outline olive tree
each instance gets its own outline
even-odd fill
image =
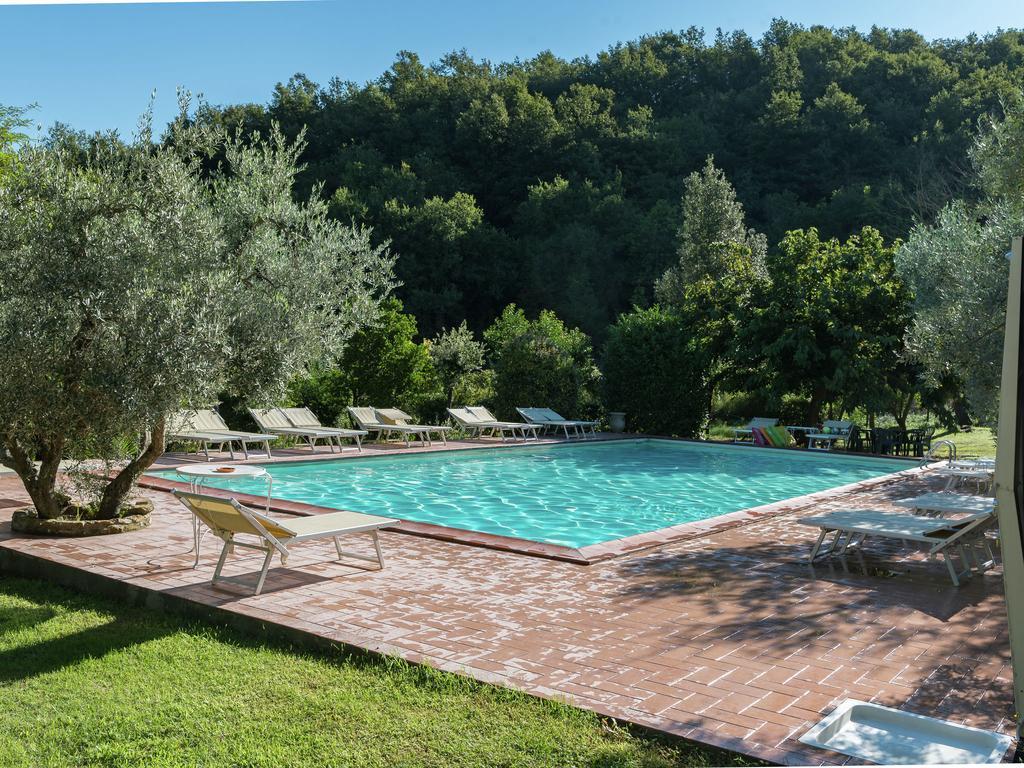
[[[464,321],[458,326],[451,329],[444,329],[430,341],[429,353],[442,384],[447,407],[452,407],[456,389],[467,376],[482,369],[484,365],[485,353],[484,344],[476,340],[473,333]]]
[[[190,124],[185,110],[163,141],[155,143],[146,129],[131,144],[113,140],[92,143],[85,151],[64,141],[20,148],[12,171],[0,185],[0,456],[0,462],[18,472],[41,518],[59,516],[68,499],[60,490],[61,460],[84,454],[109,458],[127,435],[141,435],[138,451],[101,484],[94,514],[114,518],[138,478],[164,450],[168,414],[181,407],[207,405],[220,391],[262,402],[278,396],[289,379],[314,361],[339,354],[347,337],[374,317],[381,297],[391,289],[393,260],[386,248],[372,245],[369,230],[332,221],[317,191],[305,202],[295,202],[293,189],[302,142],[288,143],[275,127],[268,135],[240,136]]]
[[[979,198],[977,202],[953,201],[941,210],[933,223],[916,225],[898,254],[897,266],[915,294],[915,316],[908,341],[909,352],[923,364],[927,378],[934,385],[952,377],[959,382],[973,413],[983,424],[996,421],[1006,303],[1008,262],[1005,257],[1013,237],[1024,233],[1024,95],[1003,104],[1004,116],[983,123],[971,152]]]

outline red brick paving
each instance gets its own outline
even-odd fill
[[[862,561],[811,567],[804,560],[816,534],[793,521],[810,509],[759,518],[632,555],[587,566],[388,532],[381,536],[388,568],[381,573],[333,562],[331,544],[297,545],[287,568],[273,567],[262,596],[246,595],[244,575],[257,570],[259,555],[234,554],[225,573],[243,577],[239,584],[212,588],[209,583],[219,542],[207,536],[199,569],[191,570],[189,513],[165,494],[148,490],[157,507],[152,527],[135,533],[79,540],[12,535],[8,521],[14,502],[26,498],[15,478],[0,479],[0,547],[341,642],[514,687],[687,738],[780,763],[844,763],[844,756],[803,746],[795,739],[843,698],[853,697],[985,728],[1013,732],[1010,660],[999,567],[956,590],[940,564],[927,562],[919,552],[870,545]],[[852,505],[885,507],[889,500],[928,489],[928,479],[917,477],[814,504],[813,511]]]

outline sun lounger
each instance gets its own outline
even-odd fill
[[[744,427],[734,427],[734,443],[747,442],[741,439],[745,437],[752,441],[754,434],[754,428],[774,427],[779,424],[777,418],[763,417],[753,417]]]
[[[299,541],[333,538],[339,561],[346,557],[377,564],[378,569],[384,569],[384,564],[378,537],[378,529],[399,522],[394,519],[344,511],[285,520],[275,519],[241,504],[236,499],[184,492],[175,489],[172,493],[224,543],[211,583],[215,584],[220,577],[228,553],[235,547],[249,548],[266,553],[255,589],[257,595],[261,593],[274,553],[280,553],[282,565],[286,565],[290,546]],[[339,539],[342,535],[370,532],[377,557],[342,551]],[[238,540],[239,534],[255,537],[256,542]]]
[[[501,425],[508,428],[519,431],[525,441],[527,439],[537,439],[538,435],[538,429],[537,425],[524,422],[507,422],[498,420],[485,406],[466,406],[466,410],[473,416],[484,421]],[[532,437],[527,438],[527,430],[531,433]]]
[[[991,497],[947,492],[935,492],[893,501],[894,505],[911,509],[916,514],[928,515],[933,514],[960,514],[993,513],[995,508],[995,499]]]
[[[955,464],[953,466],[941,467],[935,473],[947,477],[947,482],[943,490],[947,492],[964,483],[973,482],[979,493],[990,489],[994,479],[995,467],[980,467],[976,468],[960,467]]]
[[[852,548],[859,547],[870,537],[894,540],[919,542],[928,546],[927,554],[930,560],[942,555],[953,584],[959,587],[961,579],[970,575],[973,566],[981,573],[993,564],[993,557],[984,530],[996,521],[994,511],[973,513],[957,519],[925,517],[862,509],[858,510],[843,510],[799,520],[801,524],[820,527],[820,534],[808,558],[812,563],[820,556],[836,555],[842,557]],[[959,553],[964,570],[958,572],[954,566],[952,556],[954,549]],[[833,534],[831,545],[822,548],[828,534]]]
[[[451,427],[447,426],[427,425],[422,425],[410,424],[412,416],[396,408],[375,409],[380,420],[385,423],[416,429],[422,431],[426,436],[428,445],[431,444],[430,435],[436,433],[442,440],[445,445],[447,444],[446,434],[451,431]]]
[[[233,460],[234,452],[233,444],[238,443],[246,459],[249,458],[248,446],[250,443],[263,444],[267,457],[271,457],[270,442],[277,439],[276,435],[230,430],[218,413],[211,409],[181,410],[171,418],[167,436],[168,440],[198,442],[207,459],[210,460],[209,451],[210,446],[217,446],[222,449],[226,444]]]
[[[516,409],[526,421],[538,426],[544,431],[550,429],[557,432],[560,428],[564,433],[567,440],[575,435],[583,438],[587,436],[586,432],[589,427],[591,435],[596,436],[596,421],[574,420],[566,420],[556,412],[549,408],[517,407]]]
[[[270,434],[300,438],[306,440],[311,450],[315,452],[317,440],[324,440],[330,448],[331,452],[335,452],[335,445],[343,451],[342,438],[354,438],[357,451],[361,451],[361,438],[368,433],[364,430],[355,430],[323,427],[308,408],[286,408],[256,409],[250,408],[249,410],[254,419],[263,431]]]
[[[418,440],[424,445],[429,444],[429,434],[424,427],[391,423],[382,420],[378,413],[377,409],[370,407],[348,407],[347,410],[352,418],[359,428],[366,431],[370,434],[375,434],[377,440],[386,435],[397,434],[404,438],[406,447],[410,446],[412,439]]]
[[[523,423],[509,422],[501,422],[497,420],[484,408],[462,407],[464,408],[447,408],[448,412],[456,423],[472,436],[482,436],[489,431],[492,435],[499,434],[504,442],[507,433],[511,433],[513,441],[519,436],[526,440],[526,431],[531,430],[533,437],[529,439],[537,439],[536,426]]]
[[[808,450],[831,450],[836,442],[841,441],[848,446],[851,438],[851,433],[856,426],[850,421],[826,420],[823,424],[822,430],[818,432],[811,432],[806,435]]]

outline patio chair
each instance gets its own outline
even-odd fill
[[[435,432],[442,440],[443,444],[447,445],[447,433],[451,431],[451,427],[447,426],[433,425],[423,425],[411,424],[412,416],[396,408],[374,409],[381,421],[385,423],[417,429],[422,431],[426,436],[428,445],[431,445],[430,435]]]
[[[927,555],[930,560],[942,556],[954,586],[959,586],[962,578],[970,576],[973,567],[982,572],[993,565],[993,556],[983,531],[996,521],[994,511],[978,512],[956,519],[937,517],[925,517],[862,509],[858,510],[841,510],[822,515],[800,519],[799,523],[820,528],[820,534],[808,558],[812,563],[820,556],[843,556],[852,548],[861,547],[864,541],[870,537],[893,540],[920,542],[928,546]],[[952,554],[955,550],[959,555],[964,569],[958,572],[954,566]],[[822,548],[828,534],[834,535],[830,546]]]
[[[378,440],[385,435],[397,434],[403,438],[407,448],[411,445],[411,439],[419,440],[423,445],[429,445],[429,435],[423,427],[390,423],[382,420],[375,408],[369,407],[348,407],[347,410],[353,420],[360,429],[367,431],[370,435],[375,434]]]
[[[848,446],[851,439],[851,434],[855,426],[852,421],[826,420],[820,432],[808,433],[807,438],[807,446],[809,450],[831,450],[837,442],[841,441]]]
[[[235,499],[180,491],[176,489],[171,492],[184,505],[224,543],[211,583],[216,584],[221,574],[228,553],[236,546],[266,553],[254,592],[257,596],[261,592],[274,554],[280,553],[282,565],[286,565],[291,545],[300,541],[333,538],[339,561],[344,557],[377,564],[377,570],[383,570],[384,564],[378,536],[378,529],[394,524],[398,520],[353,512],[343,511],[286,520],[275,519],[241,504]],[[370,532],[377,557],[342,551],[339,539],[342,535]],[[255,542],[238,540],[239,535],[255,537]]]
[[[526,421],[539,427],[543,431],[550,429],[556,432],[560,429],[564,432],[566,439],[576,436],[586,438],[586,430],[589,428],[592,435],[596,437],[596,421],[576,420],[566,420],[556,412],[549,408],[517,407],[517,412],[521,414]],[[569,434],[571,429],[574,434]]]
[[[222,418],[212,409],[181,410],[171,417],[167,435],[168,440],[198,442],[207,459],[210,460],[209,447],[215,445],[221,448],[226,444],[232,459],[234,459],[233,443],[238,443],[246,459],[250,458],[248,448],[249,443],[263,444],[268,458],[272,457],[270,442],[277,439],[277,435],[230,430]]]
[[[357,451],[361,451],[361,437],[367,434],[365,430],[352,430],[323,427],[307,408],[294,408],[284,409],[280,408],[260,409],[248,408],[250,413],[263,432],[280,436],[289,436],[304,439],[310,448],[315,453],[317,440],[325,440],[331,451],[335,453],[335,445],[343,451],[342,437],[352,437],[355,441]],[[309,423],[307,417],[295,417],[307,423],[297,424],[289,412],[307,412],[316,424]]]
[[[749,441],[753,441],[753,430],[756,428],[773,427],[778,425],[779,419],[767,417],[753,417],[745,426],[733,428],[734,434],[733,443],[748,442],[740,439],[745,436]]]

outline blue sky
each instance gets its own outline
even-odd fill
[[[429,62],[452,50],[465,48],[473,57],[501,61],[529,57],[547,48],[566,58],[596,53],[616,42],[663,30],[700,26],[712,33],[715,28],[744,29],[757,38],[776,16],[808,25],[913,27],[929,38],[956,37],[1024,25],[1024,5],[1018,0],[987,0],[981,3],[940,0],[863,0],[856,2],[721,0],[712,3],[683,0],[549,0],[418,2],[403,0],[375,3],[340,0],[313,0],[300,2],[179,4],[0,6],[0,29],[4,30],[0,58],[0,105],[39,104],[32,119],[46,126],[58,120],[86,130],[114,128],[129,136],[155,88],[158,125],[174,114],[176,86],[181,85],[214,103],[267,102],[274,84],[299,71],[322,83],[334,76],[359,82],[374,78],[389,67],[399,49],[413,50]]]

